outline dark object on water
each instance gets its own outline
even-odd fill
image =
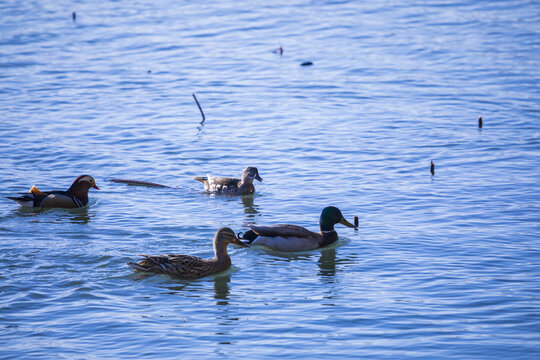
[[[153,72],[150,70],[147,71],[148,75],[149,74]]]
[[[280,47],[274,50],[274,53],[281,55],[283,54],[283,48],[280,44]]]
[[[202,122],[206,121],[205,120],[205,116],[201,107],[194,93],[192,93],[192,95],[201,113],[202,117]]]
[[[313,65],[313,62],[309,61],[305,61],[307,62],[303,62],[303,63],[299,65],[302,66],[309,66]]]
[[[431,174],[431,175],[435,175],[435,166],[432,160],[431,162],[430,168]]]
[[[130,185],[136,185],[152,187],[171,188],[170,186],[149,182],[135,180],[115,179],[110,179],[110,181],[117,183],[124,183]]]
[[[357,228],[359,224],[359,221],[358,216],[354,216],[354,226]]]
[[[75,23],[76,20],[76,16],[77,18],[76,12],[73,12],[72,14],[72,18]]]
[[[483,124],[483,121],[481,115],[478,119],[478,127],[481,128],[482,128]]]

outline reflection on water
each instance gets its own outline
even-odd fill
[[[241,201],[244,208],[244,213],[248,215],[248,218],[250,214],[252,218],[253,217],[259,213],[258,208],[259,207],[254,204],[254,195],[243,195],[245,196],[241,196]]]
[[[243,210],[246,215],[245,220],[245,224],[247,224],[254,223],[254,219],[259,213],[259,207],[255,204],[254,203],[254,199],[255,195],[243,195],[245,196],[241,196],[241,201],[243,206]]]
[[[88,205],[87,207],[79,209],[69,210],[65,217],[67,219],[73,223],[84,224],[88,223],[95,215],[95,213],[91,212],[89,214],[89,210]]]
[[[230,274],[226,274],[222,274],[214,276],[214,298],[220,300],[216,302],[216,305],[228,305],[229,283],[231,279]]]
[[[95,212],[89,212],[89,206],[75,209],[47,208],[20,208],[15,211],[15,214],[24,217],[36,217],[31,221],[40,222],[46,222],[50,217],[50,222],[61,223],[68,221],[75,224],[86,224],[95,216]]]
[[[336,271],[336,247],[331,248],[323,249],[320,257],[318,263],[320,269],[318,274],[325,278],[325,280],[333,281]]]

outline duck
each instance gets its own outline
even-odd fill
[[[334,225],[339,223],[351,228],[356,228],[356,226],[347,221],[337,207],[329,206],[323,209],[321,213],[319,222],[320,228],[320,233],[313,232],[301,226],[285,224],[272,225],[268,226],[250,225],[250,229],[243,234],[237,236],[251,245],[263,245],[276,251],[289,252],[308,251],[324,247],[337,241],[338,237],[337,233],[334,228]]]
[[[169,255],[150,255],[140,254],[145,258],[136,263],[130,262],[126,263],[135,270],[145,272],[167,274],[176,277],[187,279],[194,279],[203,277],[214,274],[229,269],[231,265],[231,260],[227,252],[227,245],[232,243],[244,247],[249,247],[249,245],[239,240],[233,230],[227,227],[222,227],[216,231],[213,240],[213,244],[215,256],[213,259],[204,259],[194,256],[181,254],[177,255],[173,254]]]
[[[64,191],[56,190],[43,192],[39,190],[34,184],[28,193],[21,193],[23,196],[11,197],[6,197],[16,202],[23,207],[59,208],[80,208],[86,206],[88,203],[88,193],[90,188],[94,188],[100,190],[92,176],[88,175],[78,176],[68,190]]]
[[[237,178],[223,177],[208,175],[205,177],[195,177],[194,179],[202,183],[203,183],[205,191],[216,194],[243,195],[253,194],[255,192],[255,188],[253,184],[253,180],[264,181],[259,175],[258,169],[255,167],[247,166],[242,172],[240,180]]]

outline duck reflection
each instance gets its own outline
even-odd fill
[[[22,208],[15,210],[19,216],[30,217],[43,214],[54,217],[54,220],[51,220],[51,222],[56,222],[66,220],[72,223],[77,224],[87,224],[95,215],[95,213],[89,212],[89,208],[87,205],[86,207],[74,209],[43,208],[32,208],[28,209]],[[47,217],[38,220],[47,222]]]
[[[254,218],[258,213],[259,215],[258,206],[254,204],[254,195],[243,195],[245,196],[241,196],[241,200],[243,207],[244,212],[246,215],[246,222],[248,223],[253,222]]]
[[[221,274],[214,276],[214,298],[217,299],[216,305],[228,305],[229,291],[229,284],[231,277],[229,273]]]
[[[88,207],[77,209],[67,211],[69,212],[69,216],[65,216],[70,222],[78,224],[87,224],[90,220],[92,218],[95,216],[95,213],[91,212],[89,214]]]
[[[336,272],[336,247],[326,248],[321,251],[321,255],[318,261],[319,270],[318,274],[323,277],[324,280],[333,282]]]

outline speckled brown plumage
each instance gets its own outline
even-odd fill
[[[203,183],[205,191],[216,194],[239,195],[245,195],[255,193],[255,188],[253,184],[253,179],[262,182],[262,178],[259,176],[258,169],[254,167],[246,167],[243,171],[240,179],[237,178],[223,177],[208,175],[205,177],[195,177],[194,179],[202,183]]]
[[[230,242],[243,247],[249,246],[239,240],[233,231],[229,228],[221,228],[216,233],[213,240],[215,256],[213,259],[204,259],[194,256],[181,254],[161,255],[154,256],[150,255],[140,255],[145,258],[137,263],[128,262],[127,264],[136,270],[145,272],[160,273],[167,274],[181,278],[192,279],[214,274],[228,269],[231,265],[231,260],[227,252],[227,246]]]

